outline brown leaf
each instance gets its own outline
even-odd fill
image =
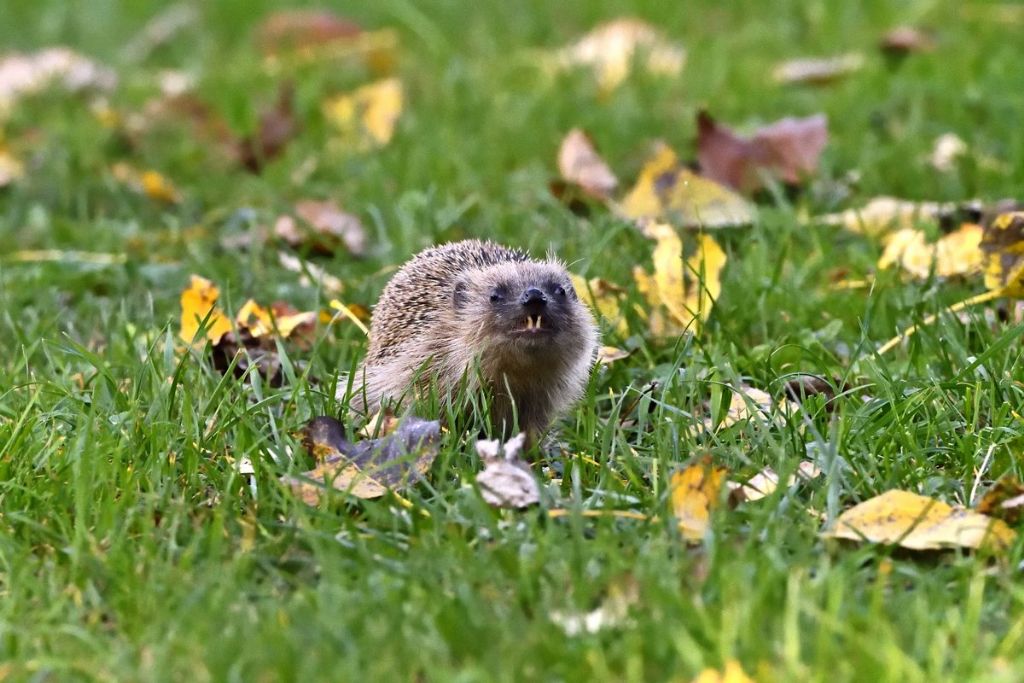
[[[706,112],[700,111],[697,118],[698,132],[697,146],[699,163],[702,171],[708,177],[746,192],[755,191],[763,186],[762,171],[774,176],[789,184],[799,184],[817,170],[820,156],[827,142],[827,118],[821,114],[805,118],[786,118],[757,130],[749,140],[738,137],[728,128],[719,124]]]
[[[521,433],[503,444],[497,440],[481,440],[476,443],[476,451],[484,463],[484,469],[476,476],[476,483],[485,502],[494,507],[520,509],[539,503],[539,486],[528,464],[522,460],[521,453],[525,444],[526,434]]]
[[[265,164],[280,155],[300,130],[294,114],[294,86],[289,82],[280,84],[275,104],[261,112],[255,134],[242,138],[237,144],[237,157],[240,164],[253,173],[259,173]]]
[[[880,49],[888,55],[897,57],[907,55],[911,53],[929,52],[935,49],[935,41],[932,35],[922,30],[912,26],[898,26],[887,32],[882,38],[879,44]]]
[[[321,254],[334,255],[342,244],[349,253],[358,256],[364,255],[366,247],[366,236],[364,228],[359,218],[353,214],[343,211],[335,201],[301,200],[294,207],[295,213],[307,227],[301,227],[292,216],[282,216],[278,218],[274,228],[275,235],[294,248],[304,247]]]
[[[1024,484],[1016,476],[1008,475],[998,479],[984,495],[975,508],[976,512],[1002,520],[1011,525],[1016,526],[1021,520],[1024,509]]]
[[[577,185],[589,195],[599,200],[607,200],[618,187],[618,181],[611,169],[599,155],[588,135],[580,129],[576,128],[568,133],[561,144],[558,155],[558,165],[560,174],[566,182]]]
[[[257,29],[257,45],[266,56],[306,48],[321,46],[334,41],[352,39],[364,31],[356,22],[326,10],[309,10],[292,9],[278,11],[270,14],[262,21]]]
[[[283,481],[309,505],[317,505],[326,491],[339,490],[364,499],[379,498],[389,491],[396,491],[418,481],[429,469],[437,455],[440,439],[440,425],[438,421],[429,421],[413,416],[407,417],[393,433],[384,438],[350,442],[344,437],[344,427],[335,419],[323,416],[311,421],[303,431],[303,442],[310,454],[321,463],[300,477],[282,477]]]
[[[826,399],[825,408],[828,412],[834,411],[837,406],[834,399],[837,393],[837,387],[839,393],[845,392],[848,388],[846,384],[837,379],[829,380],[823,377],[807,374],[803,374],[792,378],[786,382],[784,386],[785,396],[790,400],[800,403],[812,396],[822,396]]]

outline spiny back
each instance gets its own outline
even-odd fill
[[[438,321],[441,311],[451,307],[455,280],[463,272],[507,262],[520,262],[529,260],[528,255],[518,250],[479,240],[467,240],[429,248],[417,254],[398,271],[385,288],[373,312],[372,331],[366,362],[370,364],[396,355],[401,352],[400,346],[404,341],[414,338]]]

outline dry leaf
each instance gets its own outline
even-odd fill
[[[742,484],[735,482],[728,482],[731,493],[730,498],[736,498],[740,502],[744,501],[751,502],[763,499],[771,495],[779,487],[779,475],[770,467],[766,467]],[[796,474],[790,475],[787,479],[786,484],[787,488],[793,486],[799,478],[807,481],[817,478],[822,472],[812,461],[801,461],[798,466]]]
[[[389,410],[380,410],[368,419],[366,423],[358,432],[361,437],[366,438],[379,438],[384,437],[394,432],[402,421]]]
[[[310,277],[319,286],[329,293],[336,294],[343,291],[344,285],[340,279],[328,273],[321,267],[292,255],[281,252],[278,256],[279,263],[285,269],[300,274],[299,282],[305,286],[311,284]]]
[[[626,620],[630,607],[639,601],[639,586],[631,575],[609,585],[606,597],[598,607],[588,612],[554,610],[549,614],[549,618],[564,631],[566,635],[571,637],[583,634],[593,634],[606,629],[621,626]]]
[[[743,197],[714,181],[699,175],[682,166],[673,150],[661,143],[642,169],[635,185],[620,203],[612,206],[620,216],[643,223],[655,220],[666,221],[681,228],[713,228],[745,225],[754,222],[754,208]]]
[[[610,168],[597,152],[590,138],[580,129],[576,128],[569,132],[561,144],[558,155],[558,165],[560,174],[565,181],[578,186],[588,195],[601,200],[607,200],[618,187],[618,180]]]
[[[943,236],[936,243],[927,243],[924,232],[912,229],[902,229],[886,237],[885,249],[877,265],[883,269],[897,264],[911,276],[922,280],[929,278],[933,267],[936,277],[968,276],[981,270],[985,256],[980,248],[983,232],[981,225],[965,224],[960,229]]]
[[[882,38],[879,44],[880,49],[888,55],[897,57],[907,55],[911,53],[930,52],[936,48],[935,39],[928,33],[913,26],[898,26],[887,32]]]
[[[891,230],[916,227],[918,223],[927,222],[935,223],[942,217],[956,210],[956,205],[947,203],[907,201],[891,197],[878,197],[871,200],[862,208],[850,209],[840,213],[822,216],[818,219],[824,224],[839,225],[854,233],[877,236]]]
[[[599,87],[604,92],[610,92],[619,86],[627,77],[635,63],[651,73],[672,76],[680,74],[686,62],[686,50],[680,45],[666,40],[659,31],[649,24],[636,18],[623,17],[609,21],[594,28],[576,42],[561,49],[554,56],[554,64],[556,68],[590,67],[595,73]]]
[[[938,171],[948,173],[955,170],[957,160],[968,153],[968,147],[965,141],[954,133],[946,133],[939,136],[936,140],[930,158],[930,164]]]
[[[823,114],[802,118],[785,118],[756,130],[750,139],[740,138],[702,110],[697,116],[698,132],[697,145],[699,162],[702,173],[709,178],[745,192],[757,190],[763,186],[763,173],[770,174],[789,184],[799,184],[817,170],[820,156],[827,142],[827,119]]]
[[[240,328],[245,328],[255,338],[276,334],[281,339],[287,338],[297,330],[311,330],[315,325],[319,317],[318,311],[298,312],[282,302],[277,302],[268,309],[257,304],[253,299],[249,299],[239,310],[236,316],[236,322]]]
[[[66,47],[51,47],[29,54],[11,54],[0,59],[0,113],[7,111],[25,96],[37,93],[53,85],[58,85],[70,92],[89,90],[110,91],[117,85],[117,77],[113,71]]]
[[[187,343],[204,344],[208,340],[215,344],[219,342],[222,336],[231,331],[231,322],[216,304],[219,297],[219,290],[213,282],[197,275],[192,275],[189,287],[183,291],[180,297],[181,312],[181,323],[180,338]],[[195,339],[203,320],[206,320],[206,328],[203,338]]]
[[[999,215],[986,225],[980,247],[985,256],[985,286],[990,290],[998,290],[1004,292],[1007,297],[1024,298],[1024,212],[1013,211]]]
[[[619,360],[629,357],[630,352],[611,346],[604,345],[599,348],[597,356],[597,362],[601,364],[607,365]]]
[[[24,164],[5,149],[1,138],[0,141],[0,189],[24,177]]]
[[[787,381],[783,388],[786,398],[797,403],[801,403],[809,397],[820,395],[826,399],[825,409],[831,413],[836,407],[835,399],[837,391],[841,393],[848,389],[847,384],[834,377],[831,382],[823,377],[806,374],[801,374]]]
[[[326,10],[312,10],[290,9],[271,13],[261,21],[257,30],[257,43],[264,55],[273,55],[290,51],[319,47],[333,42],[349,40],[361,34],[363,29],[356,22]]]
[[[177,203],[181,201],[180,193],[169,179],[154,170],[139,171],[125,162],[117,162],[111,168],[111,173],[115,179],[137,192],[162,203]]]
[[[325,118],[342,133],[342,144],[351,145],[362,151],[385,145],[390,141],[403,106],[403,91],[401,82],[396,78],[390,78],[361,87],[350,93],[336,96],[325,101],[323,108]]]
[[[670,498],[673,515],[676,519],[681,533],[686,540],[695,541],[702,540],[710,527],[710,512],[721,504],[721,491],[726,481],[727,469],[714,465],[710,456],[704,456],[684,469],[672,475],[670,481]]]
[[[1008,475],[998,479],[984,495],[975,507],[976,512],[1005,521],[1008,524],[1016,526],[1021,520],[1024,509],[1024,485],[1016,476]]]
[[[725,429],[741,421],[756,420],[762,424],[781,423],[780,417],[773,414],[778,410],[789,412],[794,409],[787,399],[783,398],[776,401],[769,393],[742,383],[739,387],[730,387],[730,403],[726,413],[716,428],[721,429]],[[713,417],[704,419],[704,425],[707,430],[713,431],[716,427]]]
[[[294,207],[295,214],[307,225],[307,229],[300,228],[293,216],[280,216],[274,226],[275,235],[294,248],[304,247],[321,254],[334,255],[341,244],[350,253],[357,256],[364,255],[366,248],[366,235],[365,230],[359,218],[353,214],[346,212],[334,201],[300,200]]]
[[[846,77],[860,70],[864,65],[865,60],[863,55],[859,53],[850,53],[833,57],[797,59],[784,62],[776,66],[771,74],[775,81],[782,84],[795,84],[826,85]]]
[[[298,133],[299,125],[294,113],[294,86],[288,81],[279,86],[276,102],[271,107],[264,109],[260,115],[256,133],[237,141],[237,155],[239,162],[247,169],[254,173],[259,173],[265,164],[280,155]]]
[[[964,548],[977,549],[983,546],[1001,551],[1014,541],[1016,533],[1002,521],[962,508],[955,508],[945,503],[909,491],[891,490],[843,512],[837,520],[834,529],[822,533],[826,537],[897,545],[914,550],[932,550],[948,548]]]
[[[645,296],[650,307],[647,313],[651,333],[656,337],[672,337],[697,328],[709,317],[714,302],[721,292],[721,273],[726,261],[725,253],[712,237],[701,234],[692,239],[692,253],[684,257],[684,242],[672,226],[656,223],[648,226],[645,233],[657,241],[652,257],[654,268],[653,274],[649,274],[639,265],[633,269],[639,291]]]
[[[476,451],[484,463],[484,469],[476,476],[476,483],[485,502],[494,507],[520,509],[539,503],[539,487],[529,466],[521,459],[520,455],[525,443],[526,433],[521,433],[503,445],[497,440],[481,440],[476,443]]]
[[[754,680],[746,674],[738,662],[734,660],[728,660],[721,671],[715,669],[709,668],[704,669],[697,677],[693,679],[692,683],[754,683]]]
[[[303,442],[307,450],[320,464],[300,477],[282,477],[283,481],[308,505],[317,505],[326,491],[333,490],[345,491],[357,497],[367,499],[380,497],[389,491],[396,491],[418,481],[429,469],[437,455],[440,438],[440,426],[438,421],[429,421],[411,416],[404,419],[396,431],[385,438],[352,442],[345,439],[343,426],[335,419],[324,416],[313,419],[303,430]]]
[[[606,280],[599,278],[593,278],[588,281],[577,275],[570,274],[573,286],[581,300],[588,305],[615,330],[618,335],[625,337],[628,333],[628,324],[621,307],[625,297],[625,289]]]

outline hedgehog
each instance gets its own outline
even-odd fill
[[[507,437],[516,429],[526,432],[531,443],[582,396],[596,357],[598,332],[589,308],[580,301],[564,265],[555,259],[534,260],[525,252],[487,241],[468,240],[431,247],[415,255],[390,279],[372,313],[368,352],[355,377],[356,394],[350,405],[364,414],[387,404],[426,395],[433,386],[449,406],[460,390],[488,392],[493,431]]]

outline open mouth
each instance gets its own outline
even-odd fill
[[[538,314],[534,316],[527,316],[525,320],[525,325],[515,330],[516,333],[522,335],[533,335],[549,333],[554,331],[550,325],[549,321],[545,320],[544,316]]]

